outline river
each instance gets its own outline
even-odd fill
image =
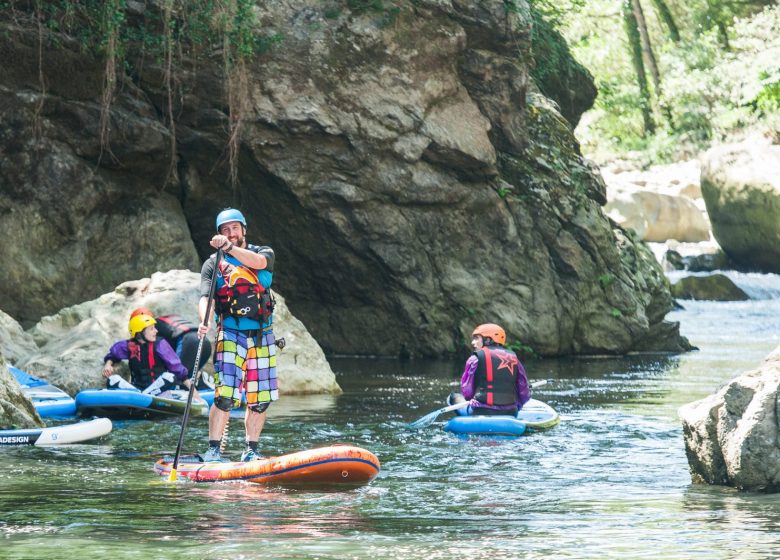
[[[404,424],[440,407],[460,372],[459,363],[352,359],[331,360],[345,393],[340,396],[285,397],[273,406],[260,444],[267,455],[338,442],[356,444],[372,451],[383,461],[380,476],[368,486],[341,492],[293,490],[232,483],[210,484],[170,483],[157,477],[151,469],[156,457],[175,448],[179,430],[178,421],[116,421],[113,432],[97,444],[54,448],[0,447],[3,468],[0,474],[0,559],[72,558],[162,558],[181,559],[320,558],[359,559],[640,558],[764,559],[780,557],[780,504],[775,496],[740,493],[730,488],[691,484],[677,407],[710,394],[731,377],[755,367],[780,343],[780,280],[776,276],[729,273],[755,300],[734,303],[684,302],[685,308],[669,315],[700,350],[682,355],[640,355],[621,358],[534,360],[525,363],[531,380],[548,379],[533,395],[553,405],[563,416],[559,427],[511,440],[458,438],[441,431],[440,423],[419,431],[406,430]],[[193,420],[187,433],[186,452],[202,451],[206,440],[206,421]],[[234,419],[228,455],[240,454],[242,426]]]

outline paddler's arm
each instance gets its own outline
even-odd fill
[[[243,264],[256,270],[261,270],[267,268],[267,260],[265,256],[249,249],[240,247],[230,242],[226,236],[217,233],[210,242],[210,245],[216,249],[222,249],[225,253],[237,259]]]
[[[461,392],[466,400],[469,400],[473,399],[475,393],[474,384],[474,377],[478,364],[478,360],[476,356],[472,355],[468,359],[464,367],[464,370],[461,379]]]
[[[527,378],[527,375],[523,366],[518,359],[516,370],[516,383],[518,398],[518,407],[521,408],[530,398],[530,389]]]

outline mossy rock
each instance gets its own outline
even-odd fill
[[[727,276],[720,274],[716,274],[708,276],[687,276],[671,286],[672,295],[676,298],[685,299],[701,300],[724,301],[743,301],[751,299],[746,293],[732,282]]]

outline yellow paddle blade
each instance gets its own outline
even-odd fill
[[[169,475],[168,480],[169,481],[174,482],[172,481],[176,481],[177,477],[177,470],[172,468]]]

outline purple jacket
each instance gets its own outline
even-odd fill
[[[163,339],[159,339],[155,341],[155,353],[165,367],[167,371],[174,373],[176,377],[180,382],[188,378],[189,374],[188,371],[168,342]],[[110,349],[108,353],[103,359],[104,363],[108,361],[117,362],[128,359],[130,355],[128,344],[129,340],[122,340],[114,344]]]
[[[507,410],[516,406],[519,410],[530,398],[530,391],[526,373],[523,366],[518,360],[515,373],[516,379],[516,389],[517,399],[515,405],[496,405],[490,406],[473,399],[477,389],[474,384],[475,376],[478,366],[478,359],[474,354],[467,359],[461,379],[461,391],[465,399],[470,401],[471,408],[491,408],[497,410]]]

